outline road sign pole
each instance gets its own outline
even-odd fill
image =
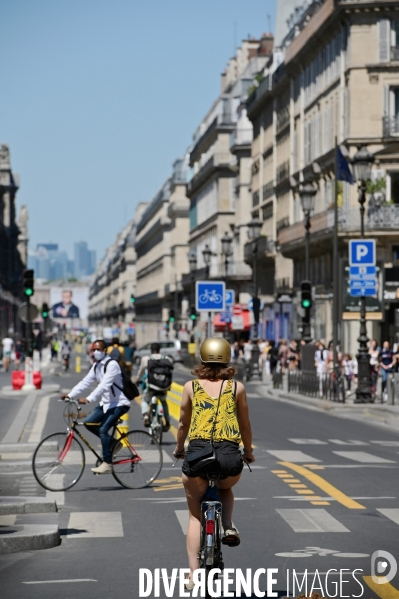
[[[22,388],[23,391],[30,391],[35,390],[35,386],[33,384],[33,370],[32,353],[31,330],[31,307],[29,294],[26,298],[27,302],[27,319],[26,324],[25,347],[25,383]]]
[[[208,312],[208,320],[207,333],[207,337],[212,337],[212,312]]]
[[[359,344],[359,350],[357,355],[358,367],[358,385],[356,391],[355,403],[369,403],[372,401],[371,392],[371,376],[370,357],[368,351],[368,342],[366,322],[366,299],[363,291],[360,301],[360,332],[358,340]],[[361,238],[364,239],[364,219],[366,195],[366,182],[362,180],[359,190],[359,198],[361,222]],[[374,253],[374,263],[375,261],[375,250]]]

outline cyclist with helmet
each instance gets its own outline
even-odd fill
[[[223,508],[222,513],[222,521],[224,532],[222,543],[232,547],[240,544],[239,532],[232,526],[232,517],[234,502],[232,488],[240,479],[244,461],[249,464],[255,461],[252,446],[252,435],[245,389],[242,383],[233,381],[236,369],[228,365],[231,359],[231,350],[229,342],[222,338],[208,338],[202,344],[200,350],[200,363],[191,372],[198,378],[185,384],[183,391],[176,447],[174,451],[175,458],[183,459],[182,475],[189,511],[189,522],[187,536],[187,548],[190,571],[190,579],[185,587],[189,589],[193,587],[192,576],[194,570],[198,568],[198,554],[200,543],[201,501],[208,487],[208,474],[212,473],[218,476],[217,485]],[[186,456],[205,446],[211,440],[212,432],[217,462],[204,471],[192,471]],[[189,444],[186,452],[184,446],[187,436]],[[240,452],[239,445],[242,440],[244,453]]]

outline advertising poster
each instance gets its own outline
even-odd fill
[[[78,319],[86,322],[88,314],[88,287],[71,287],[66,284],[65,287],[52,287],[50,290],[50,300],[51,316],[53,320]]]

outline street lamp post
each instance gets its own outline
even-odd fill
[[[197,269],[197,256],[196,252],[192,249],[188,254],[188,258],[191,277],[190,303],[191,307],[195,306],[195,273]],[[195,322],[193,319],[192,324],[192,331],[195,326]]]
[[[212,250],[210,249],[208,244],[206,244],[204,250],[203,248],[202,253],[205,265],[206,278],[207,280],[209,279],[211,258],[213,254]],[[212,313],[208,311],[208,320],[207,333],[207,337],[211,337],[212,327]]]
[[[368,351],[368,342],[366,322],[366,300],[365,296],[360,296],[360,333],[358,338],[359,346],[359,350],[357,355],[358,367],[358,385],[356,391],[356,396],[355,403],[369,403],[372,401],[371,390],[371,378],[370,359]],[[359,181],[359,194],[358,199],[360,206],[360,230],[361,238],[364,239],[364,219],[366,196],[366,186],[367,182],[371,177],[371,168],[374,161],[374,156],[364,146],[359,148],[353,159],[353,167],[355,180]]]
[[[224,255],[225,279],[226,285],[227,289],[228,275],[228,271],[229,259],[233,252],[231,248],[233,240],[231,236],[230,237],[226,231],[224,235],[221,239],[222,249],[222,255]],[[228,338],[229,329],[229,325],[226,318],[225,329],[225,337]]]
[[[310,182],[305,182],[299,192],[301,205],[305,220],[304,224],[306,233],[305,234],[305,277],[306,281],[310,281],[310,260],[309,255],[310,241],[311,215],[314,209],[315,196],[317,191]],[[307,341],[310,341],[311,335],[310,318],[304,317],[302,325],[302,338]]]
[[[254,287],[253,302],[254,324],[252,342],[253,346],[252,353],[252,377],[259,379],[261,378],[261,374],[259,370],[259,355],[258,336],[259,314],[259,309],[260,301],[258,297],[257,265],[258,241],[261,232],[262,222],[254,215],[248,226],[249,237],[253,244],[252,254],[253,260],[253,285]]]

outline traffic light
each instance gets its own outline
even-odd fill
[[[195,306],[191,306],[190,311],[190,319],[191,319],[193,323],[197,320],[197,315],[196,311]]]
[[[25,296],[29,297],[33,296],[34,292],[34,269],[24,270],[23,281],[23,291]]]
[[[311,282],[309,281],[302,281],[301,284],[301,307],[305,309],[306,310],[310,310],[312,306],[312,291]]]
[[[132,293],[130,297],[130,302],[132,306],[134,305],[135,301],[135,297]]]
[[[169,321],[170,323],[174,323],[175,321],[175,311],[174,309],[170,309],[169,312]]]
[[[49,316],[49,308],[47,303],[43,303],[41,312],[42,318],[46,320]]]

